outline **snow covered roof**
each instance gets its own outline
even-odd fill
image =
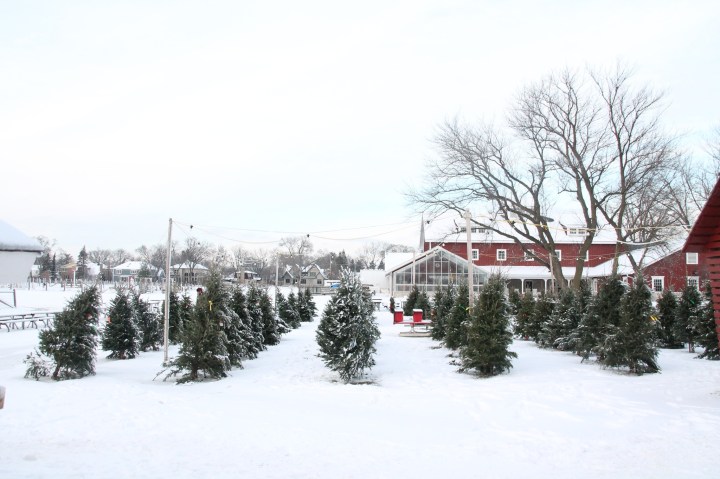
[[[0,251],[36,252],[42,254],[43,248],[37,240],[37,239],[29,237],[17,229],[0,219]]]
[[[385,271],[391,271],[397,269],[396,267],[411,260],[416,253],[409,252],[411,253],[388,252],[385,256],[384,261]]]
[[[191,269],[191,266],[186,262],[185,262],[181,264],[176,264],[171,266],[172,269]],[[208,270],[208,268],[200,264],[196,264],[193,268],[195,270]]]
[[[427,242],[435,243],[450,242],[466,242],[467,238],[465,230],[466,220],[456,215],[445,215],[429,221],[425,224],[425,237]],[[574,214],[567,213],[554,216],[548,227],[554,239],[557,244],[575,244],[583,242],[585,238],[585,230],[580,217]],[[475,231],[479,226],[473,223],[472,227],[471,238],[473,242],[506,242],[511,241],[507,237],[489,229],[485,230]],[[502,220],[494,220],[488,216],[477,215],[473,217],[479,222],[490,225],[494,228],[514,237],[518,234],[514,232],[510,222]],[[612,228],[607,226],[598,228],[593,244],[615,244],[616,238]]]
[[[143,265],[145,264],[147,268],[151,270],[155,270],[156,268],[149,264],[144,263],[141,261],[127,261],[111,269],[119,269],[126,270],[124,269],[133,270],[138,270],[142,269]]]

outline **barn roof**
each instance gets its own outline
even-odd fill
[[[685,243],[684,250],[696,250],[705,246],[713,236],[720,232],[720,181],[718,181],[712,191],[698,218],[695,222]]]

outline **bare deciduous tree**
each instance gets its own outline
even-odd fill
[[[566,284],[556,255],[552,218],[548,218],[554,202],[573,201],[587,233],[580,247],[572,285],[577,288],[582,278],[585,257],[601,224],[599,218],[612,227],[617,236],[616,270],[618,254],[627,252],[627,244],[634,242],[660,242],[673,232],[669,227],[681,223],[677,216],[660,202],[664,184],[678,158],[672,139],[662,133],[659,126],[661,96],[646,88],[630,89],[630,74],[620,67],[616,72],[609,74],[589,74],[590,82],[584,81],[587,77],[567,71],[553,75],[521,91],[511,109],[508,134],[504,136],[497,129],[486,126],[473,128],[452,122],[444,123],[435,139],[441,158],[428,165],[428,179],[424,188],[409,195],[410,200],[422,209],[437,212],[452,210],[462,215],[467,208],[482,206],[489,212],[485,218],[473,218],[473,222],[513,241],[539,262],[552,270],[557,285]],[[527,245],[538,246],[541,252],[533,251]]]
[[[181,259],[187,264],[191,277],[194,277],[194,269],[200,264],[207,259],[211,246],[207,243],[201,242],[195,238],[189,236],[186,240],[185,248],[181,253]]]

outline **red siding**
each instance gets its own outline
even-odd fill
[[[684,247],[684,252],[698,252],[705,255],[709,274],[713,298],[716,329],[720,345],[720,180],[715,186],[692,229]]]
[[[473,262],[479,266],[536,266],[540,264],[537,260],[525,261],[523,249],[516,243],[473,243],[472,248],[478,250],[479,259]],[[589,261],[585,262],[585,266],[595,266],[613,258],[615,253],[615,244],[600,244],[592,245],[589,251]],[[562,244],[556,246],[556,250],[560,252],[562,267],[575,267],[580,247],[574,244]],[[463,258],[467,258],[467,243],[445,243],[442,247]],[[497,252],[500,248],[506,250],[506,261],[497,261]],[[527,246],[536,251],[538,255],[544,254],[540,247],[534,246]],[[425,251],[431,247],[430,243],[425,243],[424,247]]]

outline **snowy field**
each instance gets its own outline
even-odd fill
[[[584,363],[571,354],[538,349],[533,343],[516,341],[512,348],[519,355],[510,374],[482,380],[458,373],[449,363],[448,352],[429,338],[402,338],[388,311],[376,314],[382,334],[370,385],[344,385],[316,358],[315,329],[317,320],[287,334],[281,342],[220,381],[181,385],[153,379],[163,363],[163,352],[142,353],[138,358],[126,361],[108,360],[100,353],[95,376],[62,382],[24,380],[23,358],[37,345],[37,330],[0,330],[0,385],[7,387],[6,405],[0,412],[0,478],[204,478],[524,478],[649,478],[714,477],[718,472],[718,448],[720,444],[720,362],[700,360],[682,350],[661,350],[659,360],[663,373],[636,377]],[[73,291],[18,290],[19,308],[61,309]],[[328,298],[315,297],[320,311]],[[105,289],[104,299],[107,303],[113,293]]]

